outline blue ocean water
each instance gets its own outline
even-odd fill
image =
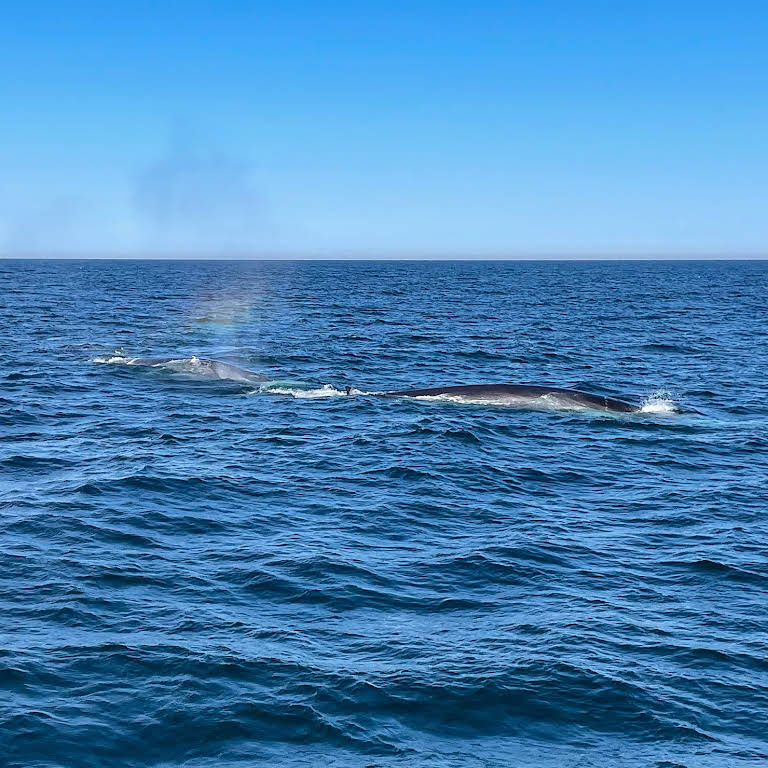
[[[526,263],[5,261],[0,263],[0,760],[3,766],[574,766],[764,766],[768,761],[768,276],[767,262],[530,262]],[[378,398],[385,389],[488,382],[545,383],[659,405],[636,415]],[[210,358],[267,375],[270,385],[211,375]],[[138,355],[174,359],[154,367],[129,364]],[[671,412],[673,402],[700,413]],[[346,384],[363,394],[342,396]]]

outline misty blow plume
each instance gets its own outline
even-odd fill
[[[264,199],[253,184],[249,165],[243,160],[215,150],[194,148],[175,148],[138,175],[135,186],[134,199],[138,213],[151,229],[151,239],[165,248],[184,250],[226,250],[247,251],[263,245],[263,236],[267,218]]]

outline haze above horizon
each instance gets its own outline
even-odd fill
[[[77,1],[65,10],[51,2],[9,6],[0,35],[2,117],[0,130],[0,256],[76,256],[435,257],[752,257],[768,255],[768,6],[755,2],[609,4],[602,2],[439,2],[399,3],[251,2],[174,4],[139,1],[119,6]]]

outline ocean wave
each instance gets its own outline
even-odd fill
[[[686,559],[665,561],[664,564],[678,569],[688,571],[693,575],[707,576],[713,578],[720,578],[763,586],[768,585],[768,573],[760,573],[745,567],[726,563],[721,561],[708,558]]]
[[[14,768],[73,766],[80,768],[239,768],[254,766],[541,768],[674,765],[719,768],[768,764],[768,574],[765,552],[768,409],[765,398],[764,264],[561,263],[399,264],[13,261],[4,266],[6,316],[14,319],[0,355],[0,689],[0,764]],[[618,416],[588,410],[527,412],[379,396],[415,383],[512,380],[557,382],[599,394],[653,393],[663,409]],[[256,280],[265,288],[250,310],[227,325],[193,322],[216,307],[207,302]],[[712,409],[717,418],[669,414],[687,402]],[[256,379],[229,378],[204,361],[236,366]],[[358,396],[342,399],[347,382]]]

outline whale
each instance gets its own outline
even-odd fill
[[[502,383],[445,386],[371,392],[362,392],[347,385],[342,393],[329,385],[325,386],[329,393],[352,395],[370,395],[387,398],[439,399],[462,403],[485,405],[496,405],[545,410],[589,410],[618,413],[676,413],[701,414],[696,409],[682,408],[664,397],[653,396],[639,405],[625,400],[575,389],[554,386]],[[169,356],[146,358],[112,357],[95,361],[163,369],[172,372],[202,379],[235,381],[260,384],[279,384],[272,377],[215,359],[192,357]],[[275,394],[293,393],[261,386],[259,390]]]
[[[637,413],[643,407],[620,399],[593,394],[579,390],[558,387],[514,384],[475,384],[389,391],[380,394],[387,397],[428,398],[441,398],[470,403],[496,404],[511,406],[537,408],[559,408],[566,409],[583,408],[608,412]]]
[[[139,358],[128,358],[123,361],[128,365],[161,368],[184,374],[192,375],[198,378],[238,381],[253,383],[262,383],[271,380],[268,376],[225,362],[208,358],[186,357],[175,357]]]

